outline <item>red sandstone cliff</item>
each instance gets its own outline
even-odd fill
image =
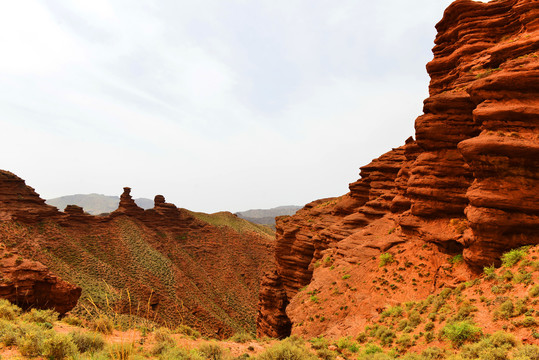
[[[287,336],[290,332],[307,336],[352,334],[388,304],[416,299],[434,292],[441,286],[450,286],[457,279],[466,279],[483,266],[498,262],[501,253],[516,246],[539,243],[539,40],[539,2],[531,0],[502,0],[485,3],[468,0],[458,0],[449,6],[437,26],[433,60],[426,66],[431,78],[429,98],[424,101],[424,114],[415,121],[416,141],[409,139],[403,147],[390,151],[361,169],[361,179],[350,185],[350,192],[338,198],[314,201],[292,216],[277,220],[276,271],[266,277],[260,296],[258,326],[258,335]],[[392,274],[399,284],[388,288],[387,276],[378,266],[380,254],[387,252],[400,264],[406,264],[406,275]],[[447,261],[452,255],[463,254],[465,265],[456,267]],[[320,304],[325,297],[332,300]]]

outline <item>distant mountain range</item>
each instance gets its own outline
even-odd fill
[[[269,209],[256,209],[239,212],[235,213],[237,216],[244,219],[257,224],[263,224],[268,225],[274,229],[275,229],[275,217],[285,215],[294,215],[302,206],[289,205],[291,206],[281,206]]]
[[[64,196],[46,200],[47,204],[57,207],[59,210],[63,211],[67,205],[76,205],[82,207],[84,211],[92,215],[97,215],[105,213],[110,213],[118,208],[120,198],[117,196],[108,196],[94,193],[92,194],[80,194]],[[154,208],[154,201],[146,198],[137,198],[139,199],[134,199],[138,206],[144,209]]]

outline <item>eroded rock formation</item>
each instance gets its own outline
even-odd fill
[[[60,213],[55,207],[45,204],[45,201],[36,193],[34,189],[26,185],[24,180],[9,171],[0,170],[0,221],[12,221],[37,222],[45,218],[51,218],[60,217]]]
[[[255,327],[260,280],[264,272],[274,268],[271,261],[274,239],[270,229],[262,229],[229,213],[209,214],[194,213],[166,202],[164,196],[156,195],[153,209],[144,210],[136,205],[130,194],[130,188],[124,188],[118,209],[109,215],[99,216],[87,215],[80,206],[68,205],[63,213],[45,203],[23,180],[6,171],[0,171],[0,267],[0,296],[15,302],[24,308],[53,308],[61,313],[68,311],[76,305],[82,290],[85,296],[79,300],[89,309],[100,308],[106,312],[113,308],[115,312],[131,314],[136,310],[141,315],[166,324],[184,323],[195,327],[206,335],[217,337],[228,337],[238,331],[253,331]],[[2,255],[4,250],[18,255]],[[213,220],[223,226],[212,225]]]
[[[18,305],[24,309],[33,308],[44,309],[51,308],[62,314],[64,314],[72,309],[76,304],[81,294],[81,288],[68,283],[55,276],[46,266],[38,262],[25,259],[14,253],[1,248],[0,253],[0,297],[8,300]]]
[[[258,335],[273,334],[288,336],[287,328],[279,323],[285,313],[292,324],[292,333],[310,336],[321,334],[346,335],[367,319],[376,317],[383,307],[390,302],[408,301],[435,292],[441,286],[450,286],[456,278],[465,279],[483,266],[498,262],[503,251],[522,245],[539,243],[539,67],[539,2],[531,0],[502,0],[486,3],[467,0],[458,0],[449,6],[437,26],[438,33],[433,50],[434,58],[426,67],[430,77],[429,98],[424,101],[424,114],[415,121],[416,141],[408,138],[406,145],[383,155],[361,169],[361,179],[350,185],[350,192],[342,197],[312,202],[294,215],[277,220],[276,272],[267,276],[260,297]],[[384,290],[386,274],[380,272],[378,258],[386,251],[398,262],[406,264],[407,275],[398,279],[403,284]],[[286,298],[279,298],[280,308],[271,305],[272,288],[278,294],[285,290]],[[464,266],[452,266],[447,257],[463,254]],[[322,306],[318,302],[332,287],[332,301]],[[418,286],[417,278],[422,278],[424,286]]]

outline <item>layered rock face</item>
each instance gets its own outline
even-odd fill
[[[38,262],[29,260],[3,249],[0,252],[0,298],[4,298],[18,305],[24,309],[31,308],[45,309],[51,308],[63,315],[69,311],[76,305],[81,293],[81,288],[68,283],[60,279],[56,276],[45,266]]]
[[[24,180],[8,171],[0,170],[0,221],[12,221],[37,222],[45,218],[55,218],[60,217],[60,213],[55,207],[45,204],[45,201],[36,193],[34,189],[26,185]]]
[[[430,77],[430,97],[424,101],[424,114],[415,121],[416,141],[408,138],[406,145],[383,155],[361,169],[361,179],[350,185],[350,192],[340,198],[319,200],[311,203],[291,217],[282,218],[277,222],[276,273],[269,276],[260,295],[258,335],[275,333],[286,337],[288,327],[278,327],[284,313],[292,324],[292,333],[314,336],[324,329],[337,335],[346,335],[358,323],[369,317],[376,317],[379,309],[390,300],[409,301],[420,294],[427,295],[441,286],[451,285],[452,277],[464,279],[483,266],[498,262],[503,251],[522,245],[539,243],[539,27],[539,2],[531,0],[503,0],[486,3],[467,0],[458,0],[449,6],[437,26],[438,33],[433,50],[434,58],[426,67]],[[428,271],[417,272],[430,285],[422,288],[397,290],[380,297],[380,286],[369,286],[362,282],[348,282],[348,288],[340,289],[360,310],[348,311],[332,324],[319,310],[324,306],[308,307],[308,300],[299,289],[306,286],[309,294],[323,294],[326,288],[339,283],[339,278],[327,271],[326,263],[349,275],[362,269],[358,276],[369,278],[379,272],[376,259],[383,252],[393,253],[397,249],[407,264],[419,253],[418,263]],[[466,267],[452,274],[446,258],[462,252]],[[272,285],[279,297],[280,308],[268,306]],[[313,322],[313,316],[317,311],[326,321],[322,323]],[[348,307],[345,300],[334,312],[341,313]],[[385,275],[381,274],[373,282],[379,281]],[[422,249],[429,249],[428,255],[422,253]]]

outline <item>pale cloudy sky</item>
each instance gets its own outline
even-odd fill
[[[15,172],[45,198],[80,193],[120,194],[123,186],[131,186],[133,197],[149,197],[159,193],[178,206],[198,211],[241,210],[293,204],[301,205],[318,198],[342,195],[348,191],[348,184],[358,179],[359,168],[393,147],[399,147],[413,132],[413,122],[421,112],[423,99],[427,97],[428,77],[424,66],[431,58],[436,25],[451,0],[162,0],[158,1],[108,0],[16,0],[0,4],[0,84],[1,168]]]

